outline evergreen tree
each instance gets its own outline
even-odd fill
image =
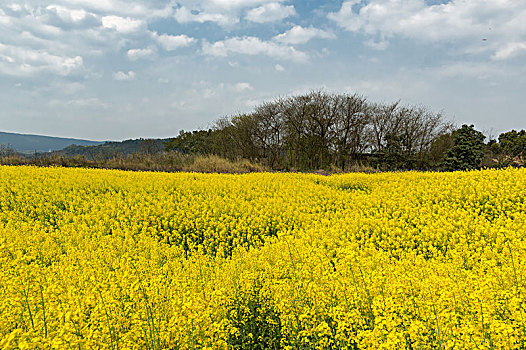
[[[454,132],[453,139],[453,146],[448,151],[443,164],[445,169],[450,171],[457,170],[467,170],[479,168],[484,158],[484,141],[485,137],[483,133],[474,129],[474,125],[462,125],[462,127]]]

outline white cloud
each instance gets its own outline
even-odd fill
[[[178,3],[184,3],[188,6],[210,9],[218,11],[233,11],[242,9],[247,8],[259,6],[266,3],[279,2],[283,2],[283,0],[224,0],[182,0]]]
[[[293,47],[262,40],[256,37],[234,37],[222,41],[218,41],[212,44],[207,41],[203,41],[203,53],[214,56],[225,57],[232,53],[236,54],[255,55],[265,55],[276,59],[289,60],[300,62],[304,62],[308,60],[308,56],[306,53],[297,50]]]
[[[12,21],[10,19],[2,9],[0,9],[0,24],[7,25]]]
[[[246,14],[246,19],[253,22],[259,23],[263,23],[279,21],[285,18],[295,15],[296,13],[295,9],[293,5],[285,6],[281,4],[276,2],[272,2],[249,10]]]
[[[53,88],[57,88],[61,90],[64,94],[68,95],[72,95],[76,94],[85,89],[85,85],[79,82],[61,82],[60,84],[56,84]]]
[[[492,59],[497,60],[504,60],[515,56],[522,53],[526,53],[526,42],[512,42],[514,43],[510,43],[503,47],[497,50],[497,51],[492,57]]]
[[[111,15],[102,17],[101,21],[104,28],[114,29],[118,32],[125,34],[131,33],[139,30],[144,25],[143,21],[139,19],[135,19],[128,17],[125,18],[117,16]]]
[[[210,22],[214,22],[220,25],[228,25],[233,24],[238,22],[238,18],[230,16],[226,14],[219,13],[215,13],[199,12],[195,13],[186,7],[182,6],[175,11],[174,18],[180,23],[198,22],[199,23]]]
[[[179,23],[199,22],[197,23],[212,22],[225,27],[229,27],[239,22],[241,14],[247,14],[246,9],[250,9],[248,21],[253,19],[256,21],[267,22],[281,19],[289,16],[295,14],[293,5],[284,6],[280,4],[286,0],[178,0],[177,3],[180,7],[175,10],[174,17]]]
[[[285,69],[282,65],[278,64],[276,64],[274,68],[275,68],[276,71],[280,72],[285,71]]]
[[[369,47],[373,49],[381,51],[387,49],[388,45],[389,47],[389,42],[386,40],[368,40],[364,42],[364,45]]]
[[[312,26],[305,28],[299,25],[297,25],[292,28],[286,32],[278,35],[273,38],[276,40],[282,42],[286,44],[301,44],[306,43],[310,40],[314,38],[331,39],[335,39],[336,37],[333,33],[329,32],[316,28]]]
[[[156,53],[150,48],[146,48],[144,49],[129,49],[127,52],[127,56],[131,61],[135,61],[139,59],[143,59],[152,57]]]
[[[250,83],[246,82],[240,82],[236,84],[235,84],[233,90],[237,92],[249,91],[254,90]]]
[[[158,1],[132,0],[55,0],[56,2],[63,3],[65,6],[77,8],[81,8],[87,11],[99,14],[116,15],[122,17],[152,18],[159,17],[167,17],[171,16],[173,3],[170,1]]]
[[[523,24],[526,20],[526,2],[513,0],[453,0],[449,2],[433,5],[427,5],[425,0],[369,0],[364,2],[359,0],[348,0],[343,3],[339,11],[328,14],[328,18],[334,21],[339,26],[349,31],[362,33],[370,37],[381,37],[380,41],[366,41],[370,45],[383,49],[386,45],[385,41],[398,37],[418,40],[424,43],[452,43],[461,45],[466,53],[494,51],[494,59],[504,59],[507,55],[507,48],[516,53],[513,43],[523,41],[526,34],[526,28]]]
[[[10,45],[5,45],[0,42],[0,70],[3,74],[12,75],[25,76],[40,72],[48,72],[64,76],[68,75],[79,69],[83,66],[83,60],[81,56],[70,57],[58,56],[42,50],[38,50],[28,49]]]
[[[114,79],[120,81],[127,81],[134,80],[136,75],[134,71],[130,71],[127,73],[120,71],[117,72],[113,74],[113,76]]]
[[[7,5],[7,9],[8,7],[11,11],[15,12],[18,12],[22,10],[22,6],[20,4],[14,3],[10,3],[12,4]]]
[[[84,20],[88,16],[88,12],[83,9],[70,9],[62,6],[56,5],[50,5],[46,7],[46,10],[53,12],[63,20],[67,22],[78,22]]]
[[[179,48],[188,46],[196,41],[196,39],[185,35],[171,35],[165,34],[159,35],[155,32],[154,36],[159,44],[167,51],[171,51],[175,50]]]
[[[371,0],[362,4],[357,0],[350,0],[343,3],[341,9],[337,12],[328,14],[328,18],[334,21],[345,30],[356,32],[360,31],[369,34],[382,34],[386,36],[399,35],[423,39],[442,39],[467,35],[474,30],[479,30],[474,25],[479,26],[476,20],[470,24],[469,17],[466,19],[466,11],[473,15],[472,6],[465,8],[458,5],[458,1],[439,5],[427,6],[424,0]],[[461,1],[461,3],[466,4],[473,1]]]

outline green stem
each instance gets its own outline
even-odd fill
[[[41,306],[42,306],[43,313],[44,329],[44,334],[46,338],[48,333],[46,317],[45,308],[45,304],[43,294],[43,288],[41,284],[40,286]]]
[[[25,303],[28,310],[29,315],[31,323],[32,328],[34,331],[34,322],[33,317],[29,303],[28,297],[29,293],[29,290],[30,286],[28,285],[27,291],[24,290]]]
[[[432,305],[433,307],[434,316],[435,314],[436,324],[437,330],[439,343],[440,349],[444,349],[443,345],[442,344],[440,330],[438,316],[436,310],[434,300]]]

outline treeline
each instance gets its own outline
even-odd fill
[[[259,105],[250,113],[239,114],[220,118],[207,130],[181,131],[179,135],[170,139],[145,139],[110,142],[95,146],[70,146],[60,151],[37,154],[30,156],[18,154],[8,147],[0,147],[0,164],[19,164],[81,166],[138,170],[228,172],[241,172],[266,170],[283,171],[312,171],[323,170],[328,172],[359,171],[372,172],[390,170],[460,170],[490,167],[524,166],[526,158],[526,130],[503,132],[498,138],[485,143],[486,136],[471,125],[457,128],[440,113],[435,113],[421,106],[404,105],[399,102],[391,103],[374,103],[357,94],[338,94],[321,91],[314,91],[303,95],[283,97]]]
[[[374,103],[357,94],[337,94],[320,91],[314,91],[303,95],[278,98],[257,106],[253,112],[224,117],[217,120],[210,129],[187,132],[181,131],[179,135],[165,143],[165,150],[187,154],[216,155],[230,159],[247,159],[275,170],[291,170],[308,171],[322,169],[333,171],[347,171],[356,169],[395,170],[453,170],[474,169],[482,167],[523,166],[526,153],[526,137],[524,131],[504,133],[497,139],[485,143],[486,136],[467,124],[458,129],[440,113],[435,113],[421,106],[404,105],[399,102],[391,103]]]
[[[166,150],[175,150],[183,153],[216,154],[230,159],[241,158],[262,163],[275,170],[306,170],[335,168],[345,170],[358,164],[362,164],[387,170],[406,169],[425,169],[437,167],[445,150],[440,149],[435,143],[442,136],[451,134],[453,127],[440,113],[434,113],[421,106],[407,106],[397,102],[389,104],[373,103],[360,95],[336,94],[318,91],[302,95],[280,98],[257,106],[252,113],[240,114],[219,119],[210,130],[204,131],[185,132],[165,143]]]
[[[164,142],[168,141],[164,139],[132,139],[134,140],[114,141],[108,141],[102,144],[85,146],[73,144],[61,150],[53,152],[62,156],[77,156],[81,155],[91,159],[101,158],[110,159],[119,156],[126,156],[136,154],[150,154],[159,153],[164,150]]]

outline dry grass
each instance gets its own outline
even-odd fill
[[[184,155],[178,152],[161,152],[151,154],[141,153],[129,155],[118,155],[111,158],[79,156],[66,156],[53,153],[27,157],[18,155],[14,153],[4,154],[0,153],[0,165],[19,165],[50,166],[96,168],[127,170],[136,171],[189,172],[212,173],[243,173],[272,171],[269,167],[244,159],[232,160],[215,155]],[[313,172],[319,174],[326,175],[342,173],[378,173],[380,169],[361,163],[356,163],[345,167],[345,169],[332,165],[327,169],[320,169]],[[299,172],[291,168],[289,172]]]
[[[182,169],[185,171],[190,171],[208,173],[242,173],[257,172],[268,171],[268,169],[259,164],[253,163],[248,160],[244,159],[232,161],[215,155],[210,155],[206,156],[196,157],[193,162],[187,165]]]
[[[269,169],[259,164],[253,163],[247,160],[238,160],[234,161],[212,155],[204,156],[186,155],[176,152],[164,152],[153,154],[136,154],[125,156],[116,156],[108,159],[102,158],[88,158],[84,156],[78,156],[68,157],[56,154],[42,155],[30,157],[25,157],[11,154],[0,156],[0,165],[19,165],[50,166],[100,168],[139,171],[153,171],[174,172],[185,171],[189,172],[218,173],[242,173],[268,171]]]

